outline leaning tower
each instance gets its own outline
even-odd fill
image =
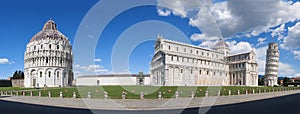
[[[277,84],[278,76],[278,69],[279,59],[279,55],[278,44],[276,43],[269,43],[267,51],[266,60],[265,77],[264,82],[265,86],[275,86],[279,84]]]

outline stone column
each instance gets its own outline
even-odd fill
[[[122,99],[125,100],[126,99],[126,95],[127,93],[123,91],[122,94]]]
[[[205,92],[205,97],[208,97],[209,95],[207,89]]]
[[[194,98],[195,96],[195,95],[194,91],[191,91],[191,98]]]
[[[38,96],[41,97],[41,91],[39,91]]]
[[[49,90],[48,95],[48,97],[51,98],[51,92]]]
[[[177,90],[175,93],[175,98],[178,99],[179,97],[179,92]]]
[[[108,92],[104,91],[104,99],[108,99]]]
[[[140,99],[143,100],[144,100],[144,92],[141,92],[140,95]]]
[[[231,90],[228,90],[228,96],[231,96]]]
[[[60,94],[60,98],[63,98],[63,92],[58,93]]]
[[[33,96],[33,92],[31,90],[30,92],[30,96],[32,97]]]
[[[92,96],[91,92],[88,92],[88,98],[92,98]]]
[[[73,92],[73,98],[74,98],[78,97],[76,96],[76,92]]]
[[[237,94],[240,95],[240,90],[239,91],[238,89]]]
[[[162,92],[158,92],[158,99],[162,99]]]

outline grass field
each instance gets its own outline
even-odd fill
[[[208,91],[208,96],[217,96],[219,90],[221,96],[228,95],[230,89],[232,95],[237,95],[239,90],[241,94],[246,94],[246,90],[250,95],[254,89],[255,93],[261,92],[261,93],[265,92],[269,92],[278,91],[285,89],[300,89],[300,88],[290,87],[257,87],[235,86],[224,86],[220,87],[214,86],[184,87],[180,86],[165,86],[161,87],[155,86],[99,86],[95,87],[78,87],[58,88],[42,88],[38,89],[28,88],[4,87],[0,87],[0,91],[14,91],[13,94],[16,95],[18,91],[18,95],[22,95],[22,91],[25,91],[25,95],[29,97],[31,90],[34,96],[38,96],[39,92],[41,92],[42,97],[48,97],[48,92],[50,91],[53,97],[59,97],[59,93],[63,91],[63,96],[68,98],[72,98],[73,92],[77,92],[76,93],[77,98],[87,98],[89,92],[91,92],[93,98],[104,99],[104,91],[108,92],[109,98],[114,99],[121,99],[121,94],[123,91],[127,93],[126,99],[140,99],[140,92],[144,92],[145,99],[157,99],[160,91],[163,98],[175,98],[175,92],[178,91],[180,97],[190,97],[192,91],[194,92],[196,97],[205,97],[205,91]]]

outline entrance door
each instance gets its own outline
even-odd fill
[[[33,79],[32,82],[32,86],[35,87],[36,87],[36,79]]]

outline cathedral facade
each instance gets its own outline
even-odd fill
[[[212,49],[208,49],[197,46],[169,40],[165,39],[160,36],[158,36],[155,46],[155,50],[153,58],[152,58],[150,75],[151,85],[164,86],[218,86],[222,85],[224,86],[233,85],[256,86],[258,85],[258,66],[255,60],[255,53],[252,51],[247,53],[243,53],[234,55],[230,55],[230,50],[228,45],[221,39]]]
[[[73,61],[72,47],[67,37],[58,30],[56,25],[54,21],[50,19],[44,25],[43,29],[35,35],[34,35],[30,41],[27,45],[24,57],[24,75],[25,73],[24,82],[24,87],[37,87],[35,88],[44,87],[63,87],[70,86],[74,80],[72,67]]]

